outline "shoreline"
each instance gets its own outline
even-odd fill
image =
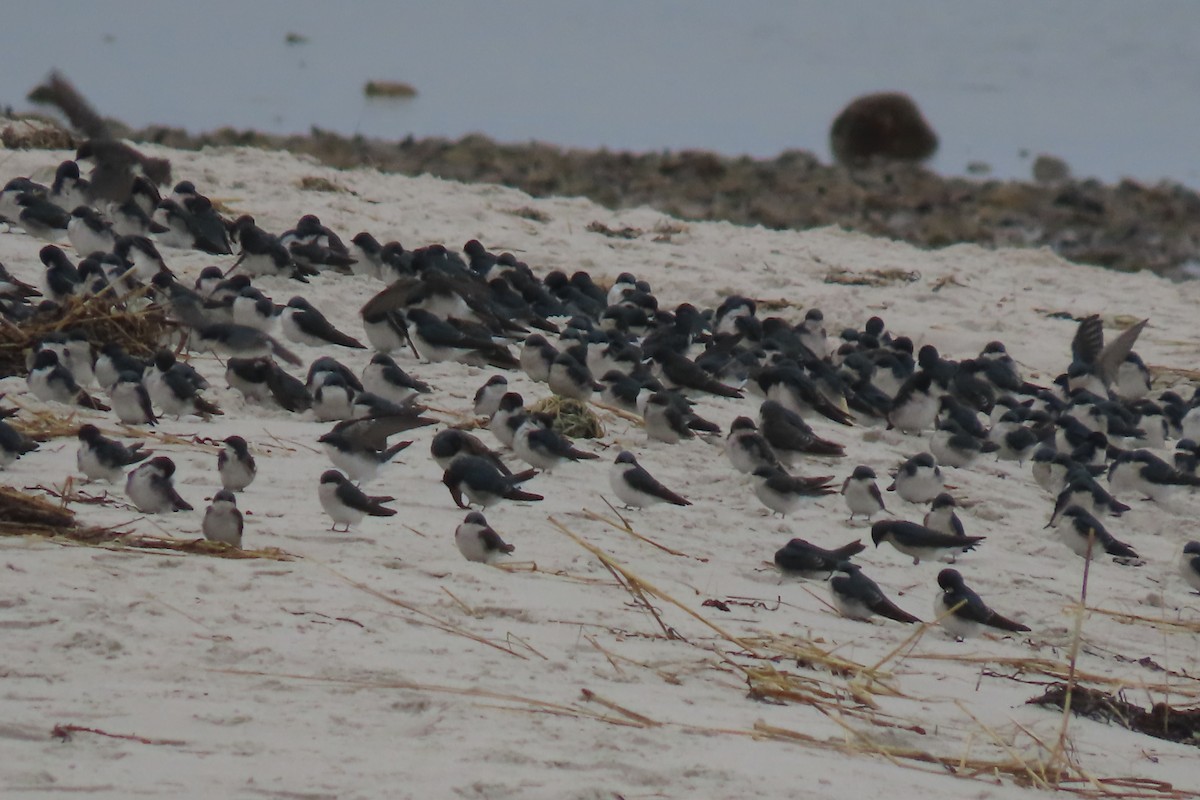
[[[519,189],[535,197],[584,197],[613,210],[647,206],[687,221],[722,221],[777,230],[838,226],[859,233],[896,239],[930,250],[966,243],[990,247],[1047,247],[1068,261],[1130,272],[1144,269],[1178,280],[1193,278],[1200,269],[1200,193],[1176,183],[1143,184],[1129,179],[1110,185],[1088,177],[1039,182],[939,175],[919,165],[891,162],[856,169],[824,163],[809,151],[788,150],[773,158],[731,157],[698,150],[631,152],[573,149],[545,143],[503,144],[482,135],[388,141],[315,130],[309,135],[278,135],[226,128],[196,135],[162,125],[127,132],[131,140],[193,151],[212,146],[246,146],[312,156],[325,165],[341,169],[365,167],[416,177],[423,174],[466,183],[497,184]]]

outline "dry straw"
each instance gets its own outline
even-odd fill
[[[553,417],[553,429],[562,435],[574,438],[600,438],[605,434],[604,428],[596,414],[584,402],[551,394],[537,403],[529,410],[534,413],[545,414]]]
[[[6,320],[0,322],[0,375],[22,375],[26,373],[25,353],[38,341],[52,334],[75,330],[82,331],[90,342],[117,342],[134,356],[149,356],[164,343],[176,326],[166,318],[161,306],[153,305],[131,310],[123,305],[146,290],[139,290],[116,301],[109,289],[85,298],[68,298],[52,312],[36,314],[28,320],[15,324]]]
[[[85,526],[78,524],[75,513],[66,507],[7,486],[0,486],[0,536],[40,536],[48,539],[92,546],[186,553],[232,559],[255,559],[290,560],[294,557],[276,548],[254,550],[237,548],[226,544],[199,539],[194,540],[143,534],[112,527]],[[69,498],[71,493],[64,491],[61,496]]]

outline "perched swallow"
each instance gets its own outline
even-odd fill
[[[652,393],[661,389],[661,384],[655,379],[646,382],[617,370],[610,370],[602,375],[599,382],[602,387],[600,400],[603,404],[635,414],[641,414],[637,400],[643,391],[647,392],[646,399]]]
[[[923,525],[927,528],[936,532],[959,537],[965,537],[965,529],[955,510],[957,505],[953,496],[948,493],[943,492],[932,500],[930,509],[926,514],[923,520]]]
[[[0,299],[13,299],[37,297],[42,294],[37,288],[14,277],[4,265],[0,262]]]
[[[1109,493],[1084,469],[1076,467],[1069,473],[1064,489],[1058,494],[1050,520],[1045,527],[1054,527],[1067,508],[1077,505],[1092,514],[1103,513],[1118,516],[1132,508],[1119,501]]]
[[[154,414],[149,394],[142,381],[141,374],[130,371],[122,371],[108,388],[109,397],[112,402],[112,409],[122,423],[132,425],[156,425],[158,417]]]
[[[55,172],[55,177],[47,197],[61,208],[70,209],[89,204],[88,193],[89,182],[81,177],[78,163],[69,159],[60,163]]]
[[[491,564],[501,556],[511,554],[515,549],[513,545],[507,543],[490,527],[482,513],[471,511],[457,527],[455,533],[455,542],[459,550],[468,561]]]
[[[666,392],[661,391],[650,394],[643,409],[644,428],[648,437],[673,445],[683,439],[695,438],[695,432],[689,427],[687,417],[681,407],[671,402],[671,396]]]
[[[233,298],[230,306],[231,320],[234,324],[243,325],[265,332],[269,330],[277,314],[277,310],[273,302],[259,290],[252,286],[242,288],[237,296]]]
[[[220,542],[241,549],[243,527],[243,514],[237,507],[235,494],[230,489],[223,489],[216,492],[202,519],[202,531],[206,540]]]
[[[633,454],[628,451],[622,451],[616,458],[609,472],[610,486],[618,498],[628,508],[643,508],[652,504],[664,502],[679,506],[692,505],[689,501],[664,486],[646,470],[638,464]]]
[[[181,511],[189,511],[194,508],[179,496],[173,485],[173,477],[176,468],[174,463],[169,457],[157,456],[133,469],[128,475],[126,482],[126,493],[137,508],[144,513],[153,514]]]
[[[197,195],[182,202],[171,199],[160,200],[151,214],[151,220],[165,229],[157,234],[160,242],[166,246],[184,249],[193,249],[215,255],[224,255],[232,252],[229,236],[223,222],[212,208],[210,200]]]
[[[961,536],[935,531],[917,523],[901,520],[885,520],[874,523],[872,527],[872,540],[877,548],[881,542],[888,542],[898,551],[913,558],[914,565],[919,564],[922,559],[933,560],[943,556],[972,550],[987,537],[980,536]]]
[[[55,302],[62,303],[68,298],[81,292],[82,279],[76,266],[57,245],[46,245],[39,252],[39,258],[46,268],[43,280],[43,287],[46,297]]]
[[[34,358],[33,366],[27,377],[27,383],[31,392],[41,400],[81,406],[90,409],[104,411],[110,410],[108,406],[84,392],[76,382],[70,371],[60,364],[57,353],[50,349],[43,349],[38,351]]]
[[[79,447],[77,453],[77,468],[91,480],[103,480],[113,483],[124,477],[124,468],[140,462],[152,455],[149,451],[141,452],[142,442],[127,446],[115,440],[104,437],[96,426],[86,423],[78,431]]]
[[[1093,559],[1100,550],[1113,557],[1114,561],[1119,564],[1136,566],[1142,563],[1137,553],[1131,547],[1112,536],[1094,516],[1079,506],[1071,506],[1064,511],[1058,529],[1060,539],[1074,552],[1081,557],[1088,558],[1090,553]]]
[[[844,455],[844,449],[840,444],[820,438],[798,413],[773,400],[767,400],[760,405],[760,431],[781,461],[791,464],[809,455],[836,456]]]
[[[336,428],[318,439],[333,464],[344,471],[350,479],[358,483],[365,483],[373,480],[379,468],[388,463],[399,453],[411,445],[413,441],[404,441],[383,449],[368,447],[357,439]]]
[[[826,550],[799,538],[793,538],[783,547],[776,551],[774,558],[775,567],[784,575],[811,579],[826,580],[836,571],[840,563],[847,562],[850,558],[864,550],[866,546],[858,540],[833,550]]]
[[[1024,624],[1005,618],[988,607],[977,594],[966,585],[960,573],[956,569],[948,568],[940,571],[936,579],[941,590],[935,598],[934,613],[940,625],[959,640],[978,635],[985,626],[1009,632],[1026,632],[1031,630]]]
[[[793,476],[778,468],[770,467],[760,467],[754,471],[754,491],[759,500],[773,512],[784,516],[800,508],[805,501],[820,496],[836,493],[837,490],[828,485],[833,476],[811,477],[803,477]]]
[[[438,432],[433,438],[430,445],[431,455],[435,461],[444,471],[449,469],[451,464],[460,457],[469,456],[481,457],[489,461],[503,474],[507,476],[512,474],[510,469],[504,464],[499,455],[487,447],[480,439],[465,431],[454,428],[447,428]]]
[[[473,410],[476,416],[490,418],[499,407],[500,398],[508,391],[508,380],[502,375],[493,375],[476,391],[473,401]]]
[[[905,433],[919,433],[934,426],[939,406],[940,390],[934,383],[932,375],[923,369],[912,375],[900,388],[894,399],[888,415],[889,426]]]
[[[363,325],[364,331],[372,347],[379,353],[391,353],[410,346],[410,342],[406,323],[400,312],[384,310],[362,314]]]
[[[4,420],[0,418],[0,469],[5,469],[15,461],[27,453],[38,449],[38,443],[16,430]]]
[[[474,456],[465,456],[455,460],[445,472],[442,479],[459,508],[470,508],[463,501],[464,494],[469,502],[486,508],[504,499],[519,501],[541,501],[543,496],[521,490],[517,486],[537,473],[532,470],[505,477],[489,460]]]
[[[895,491],[903,499],[912,503],[929,503],[943,490],[944,479],[941,471],[932,455],[928,453],[920,453],[906,460],[896,473],[892,484],[888,487],[888,491]]]
[[[406,413],[407,409],[411,402],[397,403],[369,392],[358,392],[353,397],[351,407],[351,418],[360,418],[393,415]]]
[[[143,236],[118,236],[113,246],[113,254],[130,266],[133,273],[140,281],[148,281],[159,273],[163,275],[175,275],[168,268],[166,263],[152,241]]]
[[[215,323],[196,330],[196,341],[201,347],[223,355],[237,357],[276,357],[296,366],[301,366],[302,362],[297,356],[269,335],[252,327],[230,323]]]
[[[381,278],[382,260],[381,256],[382,246],[375,237],[368,232],[362,231],[351,238],[348,250],[351,257],[355,259],[355,263],[350,265],[353,274]]]
[[[590,401],[598,386],[588,368],[567,353],[560,353],[551,364],[547,379],[551,391],[560,396],[585,402]]]
[[[330,356],[321,356],[311,363],[306,376],[306,385],[310,392],[314,392],[333,375],[337,375],[345,385],[357,392],[365,391],[363,384],[350,368]]]
[[[366,349],[365,345],[334,327],[323,315],[304,298],[300,296],[293,296],[280,314],[282,331],[289,340],[315,347],[333,345],[356,349]]]
[[[95,209],[84,204],[73,209],[67,228],[67,236],[78,257],[83,257],[95,252],[112,253],[117,237],[110,224]]]
[[[1200,542],[1192,541],[1186,544],[1182,550],[1178,564],[1181,576],[1185,581],[1195,592],[1200,593]]]
[[[313,403],[312,408],[317,421],[336,421],[349,419],[354,416],[353,405],[355,394],[354,389],[347,385],[343,377],[339,374],[331,374],[313,391]]]
[[[930,440],[930,451],[939,465],[960,468],[969,466],[980,453],[994,452],[1000,449],[1000,445],[988,439],[980,439],[965,430],[953,419],[939,422]],[[1023,451],[1021,461],[1025,455]]]
[[[806,311],[805,318],[796,331],[802,344],[819,359],[825,358],[828,353],[827,333],[824,324],[824,317],[820,309],[813,308]]]
[[[280,369],[270,358],[231,358],[226,361],[225,380],[228,385],[242,394],[248,402],[264,403],[273,398],[270,380],[273,371]],[[299,389],[308,398],[306,408],[311,405],[311,397],[301,382],[296,379]]]
[[[428,361],[454,360],[466,363],[487,364],[502,368],[512,368],[518,366],[518,362],[509,351],[506,345],[495,342],[490,336],[465,331],[451,323],[421,308],[412,308],[405,312],[409,325],[407,334],[420,356]]]
[[[493,414],[489,423],[489,429],[496,438],[503,446],[512,448],[514,436],[525,415],[523,396],[514,392],[507,392],[500,400],[497,411]]]
[[[1149,450],[1123,451],[1111,464],[1108,474],[1108,482],[1118,494],[1129,492],[1139,494],[1160,503],[1169,505],[1177,488],[1181,486],[1200,486],[1200,477],[1180,472]]]
[[[742,391],[719,382],[688,358],[666,347],[656,350],[652,357],[660,372],[665,385],[708,393],[731,398],[742,398],[744,395]]]
[[[327,470],[321,475],[318,488],[319,499],[323,508],[333,521],[330,530],[336,530],[338,524],[344,525],[344,531],[348,532],[351,525],[357,524],[366,516],[394,516],[398,511],[383,504],[396,499],[388,496],[369,496],[349,481],[346,476],[336,470]]]
[[[833,603],[841,615],[850,619],[868,621],[876,614],[892,620],[904,623],[920,623],[920,619],[904,611],[886,598],[876,583],[864,575],[858,565],[844,561],[837,565],[836,570],[847,574],[835,576],[829,581]]]
[[[844,482],[841,488],[841,492],[850,511],[850,520],[859,515],[866,516],[868,520],[875,514],[886,510],[881,493],[876,482],[876,473],[869,466],[861,465],[856,467],[851,475]]]
[[[21,209],[16,219],[27,234],[51,242],[57,242],[67,231],[73,218],[65,210],[44,196],[30,193],[17,195],[16,202]]]
[[[256,463],[248,449],[247,442],[242,436],[228,436],[223,441],[224,446],[218,455],[217,467],[223,488],[231,492],[240,492],[250,485],[256,477]]]
[[[771,467],[782,468],[779,460],[770,444],[759,432],[753,420],[745,416],[736,418],[731,424],[730,430],[725,442],[725,453],[737,471],[743,474],[751,474],[760,467]]]
[[[240,253],[232,269],[240,268],[244,274],[253,276],[262,275],[288,275],[304,279],[304,274],[314,274],[315,270],[302,270],[296,265],[286,247],[281,244],[279,238],[257,226],[253,217],[244,214],[236,220],[233,227],[233,238],[239,245]]]
[[[997,455],[999,460],[1017,461],[1021,465],[1035,450],[1039,444],[1038,436],[1029,428],[1023,425],[1018,425],[1006,431],[999,437]]]
[[[1173,462],[1176,470],[1185,475],[1196,475],[1198,466],[1200,466],[1200,448],[1195,440],[1185,438],[1176,441]]]
[[[177,416],[192,414],[204,417],[224,414],[216,405],[199,394],[201,384],[208,385],[191,367],[175,360],[174,354],[164,349],[156,353],[153,371],[143,380],[152,401],[166,414]]]
[[[1067,477],[1071,470],[1081,465],[1074,461],[1069,454],[1062,453],[1050,446],[1044,446],[1037,449],[1032,458],[1032,473],[1035,480],[1045,491],[1057,496],[1066,487]]]
[[[519,365],[529,378],[537,382],[547,382],[552,364],[559,355],[559,351],[549,343],[543,335],[534,333],[528,336],[524,342],[519,357]]]
[[[514,434],[512,447],[515,454],[535,468],[550,472],[564,460],[574,461],[595,459],[600,458],[597,454],[578,449],[566,437],[554,430],[539,414],[529,414]]]
[[[413,377],[400,368],[391,357],[383,353],[376,353],[367,366],[363,369],[361,381],[364,390],[399,404],[410,401],[419,393],[428,393],[432,390],[428,384]]]

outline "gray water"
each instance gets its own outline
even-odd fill
[[[855,2],[667,2],[540,0],[507,3],[447,1],[429,3],[219,0],[80,3],[41,1],[6,4],[0,23],[0,104],[29,109],[23,96],[53,68],[61,69],[102,112],[136,126],[159,123],[200,131],[227,125],[273,132],[306,132],[313,128],[392,139],[482,133],[504,142],[539,141],[568,146],[630,150],[707,149],[731,155],[772,156],[787,148],[805,148],[828,160],[828,125],[843,105],[860,93],[895,89],[913,95],[939,134],[943,145],[931,166],[944,174],[963,174],[970,161],[986,162],[997,177],[1028,177],[1033,154],[1052,153],[1067,160],[1075,175],[1200,184],[1200,1],[1088,0],[973,2],[962,0],[859,0]],[[361,87],[370,79],[405,80],[420,91],[412,100],[366,100]],[[308,37],[304,44],[285,44],[288,32]]]

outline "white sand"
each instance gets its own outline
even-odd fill
[[[486,517],[538,571],[509,571],[463,561],[452,540],[461,517],[427,452],[436,426],[413,432],[416,443],[368,487],[398,497],[395,519],[369,519],[348,534],[330,534],[314,488],[328,461],[313,448],[327,424],[242,403],[211,356],[191,359],[214,383],[223,419],[166,421],[163,431],[218,438],[238,432],[252,442],[260,477],[238,500],[247,516],[245,546],[283,548],[295,561],[236,560],[88,547],[29,538],[1,537],[0,791],[6,799],[86,793],[98,798],[169,797],[819,797],[838,796],[1011,797],[1027,792],[1010,778],[961,782],[939,765],[853,753],[875,743],[957,759],[1043,759],[1058,735],[1061,714],[1022,703],[1040,692],[1005,659],[1066,661],[1083,563],[1043,527],[1053,504],[1023,467],[986,458],[969,470],[948,470],[968,533],[989,539],[957,566],[990,605],[1034,628],[1029,636],[954,641],[932,628],[908,648],[909,625],[846,621],[830,610],[823,583],[784,582],[764,562],[793,535],[831,547],[870,533],[848,523],[841,497],[828,497],[784,522],[770,518],[718,449],[701,441],[649,445],[640,429],[607,414],[599,461],[567,465],[528,484],[546,502],[502,505]],[[960,359],[1001,338],[1032,379],[1047,382],[1065,368],[1075,323],[1046,316],[1051,311],[1152,317],[1137,348],[1149,364],[1194,368],[1197,286],[1068,265],[1047,251],[989,251],[966,245],[935,252],[839,231],[773,232],[718,223],[683,223],[669,241],[655,241],[654,228],[676,222],[648,208],[615,213],[578,199],[537,200],[504,188],[327,169],[291,155],[231,149],[199,153],[169,152],[176,174],[278,233],[309,212],[348,238],[363,229],[411,248],[439,241],[454,249],[476,237],[494,251],[512,250],[539,271],[584,269],[609,280],[626,269],[650,281],[663,304],[715,304],[728,291],[790,302],[789,318],[820,306],[832,332],[879,313],[892,329]],[[1187,496],[1173,512],[1128,496],[1135,510],[1106,524],[1149,562],[1139,569],[1095,563],[1088,604],[1130,614],[1197,623],[1197,602],[1175,574],[1175,558],[1196,527],[1197,499]],[[1093,612],[1085,620],[1079,669],[1125,687],[1132,702],[1195,703],[1200,635],[1179,627],[1129,622]],[[1080,718],[1070,726],[1070,755],[1094,777],[1144,777],[1194,790],[1200,783],[1197,750]],[[147,518],[126,507],[75,506],[88,523],[198,538],[205,503],[218,486],[213,448],[158,446],[179,464],[177,485],[195,512]],[[622,446],[695,506],[629,512],[635,531],[679,552],[671,554],[580,514],[582,508],[604,513],[609,463]],[[847,445],[845,459],[813,460],[803,471],[844,477],[860,462],[884,474],[928,442],[875,427],[844,428],[815,418],[818,433]],[[853,681],[895,727],[880,727],[847,696],[848,679],[798,665],[755,637],[796,637],[889,674],[882,686]],[[382,286],[371,279],[322,275],[309,288],[280,278],[257,281],[278,303],[303,292],[341,328],[359,334],[358,307]],[[550,524],[550,515],[729,635],[752,641],[751,654],[664,600],[654,605],[682,639],[671,640],[594,557]],[[941,563],[915,565],[886,546],[857,559],[898,604],[928,620]],[[463,416],[489,372],[450,364],[423,365],[400,353],[400,364],[436,387],[429,403]],[[16,487],[60,485],[74,470],[76,441],[61,438],[18,461],[2,477]],[[750,699],[744,669],[773,669],[794,677],[797,692],[841,692],[844,710]],[[834,268],[916,270],[919,280],[882,288],[833,285],[823,279]],[[0,260],[19,276],[38,281],[37,239],[0,233]],[[2,152],[2,178],[53,168],[66,153]],[[722,425],[757,410],[757,400],[700,399],[700,411]],[[233,261],[164,248],[169,265],[189,281],[207,264]],[[50,736],[61,723],[145,738],[151,743],[78,732],[66,745]],[[585,230],[591,221],[646,230],[636,241],[615,240]],[[304,175],[329,177],[353,193],[301,192],[295,182]],[[758,725],[798,732],[828,746],[753,735]],[[509,382],[532,403],[549,391],[514,372]],[[17,377],[0,384],[22,406],[41,407]],[[924,510],[887,495],[896,514],[919,521]],[[644,716],[634,719],[583,697],[583,690]],[[758,600],[762,605],[701,606],[709,598]],[[370,355],[360,351],[335,354],[358,370]],[[524,206],[550,216],[544,224],[511,213]]]

